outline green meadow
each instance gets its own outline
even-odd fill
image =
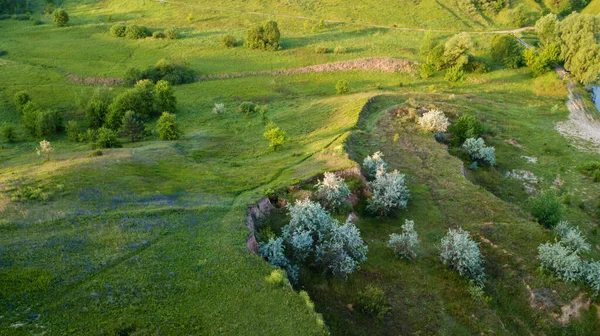
[[[580,228],[592,247],[583,257],[600,260],[600,187],[578,169],[583,163],[600,161],[599,152],[583,151],[555,130],[555,123],[568,120],[566,84],[553,73],[534,79],[529,68],[505,69],[495,63],[488,74],[469,74],[463,84],[450,85],[441,71],[423,80],[417,70],[406,73],[359,70],[202,80],[174,86],[177,122],[183,135],[176,141],[162,141],[155,130],[137,143],[122,139],[123,148],[102,149],[103,156],[94,156],[88,143],[70,141],[63,132],[49,139],[55,151],[48,162],[35,153],[41,138],[25,133],[13,96],[24,89],[38,106],[59,111],[65,121],[85,119],[82,107],[100,86],[75,84],[68,76],[122,78],[130,67],[145,69],[163,58],[184,64],[201,76],[251,71],[271,71],[374,57],[389,57],[422,63],[419,48],[427,30],[433,28],[435,39],[442,42],[457,32],[474,32],[472,54],[493,64],[488,48],[497,30],[511,29],[509,7],[494,15],[466,13],[455,1],[430,0],[360,1],[357,5],[342,1],[302,1],[234,0],[225,2],[180,0],[169,3],[146,0],[67,0],[61,5],[71,16],[67,27],[56,27],[49,15],[36,14],[41,23],[0,19],[0,124],[17,124],[18,142],[0,143],[0,335],[455,335],[595,335],[600,329],[600,300],[583,282],[567,283],[540,269],[537,246],[557,237],[528,214],[529,186],[539,192],[555,186],[564,201],[565,218]],[[407,209],[390,218],[377,218],[365,211],[363,201],[356,206],[357,225],[368,248],[368,260],[347,281],[317,272],[303,272],[297,285],[274,285],[266,280],[275,267],[246,248],[248,206],[262,199],[269,188],[290,201],[298,196],[286,188],[329,172],[358,167],[365,157],[380,150],[391,167],[405,174],[412,195]],[[497,166],[470,169],[466,155],[458,148],[440,143],[405,116],[409,108],[442,109],[453,123],[463,114],[475,115],[486,127],[485,141],[496,149]],[[467,229],[480,246],[487,276],[484,301],[476,300],[469,294],[469,282],[439,262],[439,242],[450,226]],[[397,259],[386,245],[389,235],[398,231],[406,219],[413,219],[423,247],[414,262]],[[278,21],[283,49],[275,52],[250,50],[242,46],[247,29],[268,19]],[[269,108],[266,117],[287,133],[289,140],[275,152],[264,137],[265,119],[237,111],[239,104],[248,100]],[[389,311],[383,320],[367,316],[355,309],[358,294],[370,285],[384,290]],[[151,32],[177,28],[180,39],[129,39],[113,37],[107,32],[115,23],[145,25]],[[531,26],[547,7],[535,1],[519,0],[511,5],[523,4]],[[14,196],[26,188],[43,193],[42,200],[18,201]],[[562,322],[563,313],[581,295],[589,303]],[[538,177],[533,186],[509,176],[512,171],[527,171]],[[336,95],[336,82],[346,79],[350,92]],[[228,34],[236,38],[236,47],[226,48],[220,41]],[[278,209],[271,220],[287,223],[286,210]],[[315,53],[317,47],[345,49],[345,53]],[[122,86],[104,88],[113,97],[128,89]],[[215,103],[224,104],[227,110],[219,116],[211,111]],[[517,34],[532,44],[538,41],[534,33]],[[157,118],[145,122],[146,128],[155,129]],[[300,289],[308,293],[314,305],[299,294]]]

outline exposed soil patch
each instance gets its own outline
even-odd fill
[[[580,318],[580,313],[582,309],[588,310],[590,307],[590,301],[588,298],[586,301],[584,293],[581,293],[574,299],[568,304],[561,307],[562,314],[556,317],[558,321],[565,325],[573,318]]]

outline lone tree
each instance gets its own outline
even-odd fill
[[[167,112],[163,112],[157,123],[157,127],[160,139],[163,140],[176,140],[180,137],[181,133],[178,127],[176,122],[176,118],[175,114],[172,114]]]
[[[52,154],[54,150],[49,141],[43,140],[39,143],[40,147],[36,149],[38,156],[42,156],[43,155],[46,159],[46,161],[50,160],[51,154]]]
[[[121,136],[129,138],[133,142],[141,138],[142,134],[144,130],[144,124],[136,114],[132,111],[127,111],[124,116],[122,120],[121,131]]]
[[[66,26],[67,25],[69,20],[69,16],[67,12],[63,9],[58,9],[54,11],[54,22],[57,26],[62,27]]]
[[[244,45],[246,47],[253,49],[258,49],[262,50],[273,51],[281,49],[280,37],[280,33],[277,22],[273,21],[267,21],[262,25],[253,27],[247,31],[246,39]]]

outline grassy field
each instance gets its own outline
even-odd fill
[[[507,172],[522,168],[540,178],[537,190],[549,188],[559,175],[561,192],[573,195],[566,217],[580,227],[594,247],[586,258],[600,258],[599,215],[595,208],[600,190],[575,168],[585,162],[600,159],[600,154],[579,152],[553,128],[555,122],[567,119],[564,84],[551,75],[534,81],[527,69],[496,70],[486,75],[471,75],[463,85],[450,87],[440,73],[424,81],[414,74],[359,71],[252,77],[203,81],[174,87],[178,102],[177,117],[185,136],[180,141],[159,141],[156,134],[119,149],[103,150],[104,156],[91,157],[89,144],[69,142],[63,134],[50,140],[56,150],[51,162],[44,162],[34,153],[39,140],[20,131],[20,142],[1,145],[0,161],[0,334],[96,334],[100,335],[199,334],[322,334],[319,312],[332,334],[567,334],[590,335],[599,329],[595,305],[565,327],[552,316],[580,293],[590,294],[581,284],[565,284],[539,269],[536,246],[555,237],[532,220],[524,208],[528,197],[522,182],[505,177]],[[121,1],[65,1],[71,20],[68,27],[56,28],[46,16],[41,25],[11,20],[0,21],[0,71],[0,124],[21,122],[12,100],[15,93],[25,88],[40,106],[59,110],[67,120],[83,118],[79,102],[85,101],[97,88],[71,83],[66,76],[121,77],[130,66],[144,68],[163,58],[182,61],[202,75],[280,69],[377,56],[416,60],[423,31],[402,31],[339,23],[325,23],[290,16],[402,27],[431,28],[453,31],[507,28],[500,18],[471,17],[461,12],[454,1],[367,1],[355,7],[335,1],[231,1],[218,5],[213,2],[182,0],[177,4],[163,4],[147,0]],[[316,305],[314,312],[292,288],[272,286],[265,279],[274,268],[246,250],[244,218],[247,205],[257,201],[266,188],[280,189],[328,171],[351,167],[375,150],[382,150],[391,165],[407,175],[413,196],[407,211],[392,219],[379,220],[359,211],[359,227],[369,247],[369,261],[346,282],[316,274],[308,274],[300,280]],[[409,98],[421,106],[442,108],[453,120],[463,113],[475,114],[490,128],[485,140],[496,147],[498,167],[462,173],[462,153],[434,142],[433,137],[389,112],[409,106]],[[487,303],[475,302],[468,293],[468,283],[440,264],[435,247],[448,227],[459,225],[473,232],[481,244],[489,280],[486,286]],[[241,43],[247,28],[270,17],[278,20],[285,49],[272,53],[220,46],[222,36],[231,33]],[[395,259],[385,245],[388,235],[397,231],[406,218],[414,219],[423,244],[422,253],[413,264]],[[269,106],[268,117],[290,135],[290,141],[280,151],[272,152],[263,136],[264,122],[257,116],[245,116],[235,110],[246,99]],[[392,310],[382,322],[347,308],[368,284],[384,289]],[[107,35],[113,22],[144,24],[154,31],[177,26],[181,40],[125,40]],[[46,201],[15,202],[10,198],[22,187],[38,187],[48,196]],[[530,290],[550,293],[554,306],[542,309],[530,307]],[[473,53],[486,59],[492,35],[477,34]],[[316,46],[347,48],[346,54],[315,54]],[[349,82],[350,94],[335,95],[335,83],[343,78]],[[219,117],[210,111],[214,103],[224,103],[228,111]],[[540,9],[536,2],[522,2],[533,12]],[[270,16],[234,12],[242,10],[275,14]],[[537,157],[537,164],[528,163],[524,156]],[[370,97],[378,97],[361,114]],[[112,96],[126,88],[112,87]],[[504,142],[514,139],[522,148]],[[440,41],[451,33],[438,33]]]

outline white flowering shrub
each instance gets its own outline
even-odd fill
[[[583,270],[582,279],[594,290],[596,294],[600,293],[600,261],[587,261],[584,263]]]
[[[360,268],[359,265],[367,260],[367,254],[368,248],[360,236],[360,231],[353,223],[345,223],[344,225],[335,227],[330,237],[320,245],[316,247],[316,261],[325,269],[331,272],[331,274],[347,279],[347,276]]]
[[[259,248],[259,254],[263,257],[267,259],[269,263],[275,266],[286,270],[287,275],[290,281],[294,283],[297,282],[298,276],[298,267],[291,264],[285,254],[285,247],[283,243],[283,238],[279,237],[280,238],[272,238],[266,243],[260,243]]]
[[[387,171],[387,167],[388,167],[387,163],[383,159],[384,154],[378,151],[371,155],[366,157],[363,161],[363,167],[366,174],[369,179],[372,179],[376,177],[378,171]]]
[[[420,242],[418,238],[418,235],[414,228],[414,221],[410,220],[406,220],[404,225],[402,225],[402,233],[398,234],[394,233],[389,236],[388,246],[393,250],[394,254],[402,258],[409,259],[413,259],[417,256],[416,251],[420,246]]]
[[[339,177],[335,174],[330,172],[326,172],[322,181],[318,181],[316,186],[317,190],[316,195],[320,202],[333,211],[340,209],[346,201],[347,198],[351,193],[348,187],[342,178]]]
[[[560,278],[567,281],[575,281],[580,279],[583,265],[581,259],[577,253],[570,248],[564,245],[560,242],[550,243],[549,242],[538,246],[538,258],[541,262],[542,268],[554,272],[555,275]]]
[[[36,149],[36,151],[38,156],[44,156],[47,161],[51,159],[50,158],[54,150],[50,142],[46,140],[42,140],[39,144],[41,146]]]
[[[401,174],[396,170],[390,173],[379,172],[374,181],[370,183],[373,191],[373,195],[368,202],[367,209],[373,213],[377,213],[382,216],[386,216],[393,210],[406,208],[409,199],[411,195],[409,190],[405,185],[405,175]]]
[[[590,250],[591,246],[578,228],[571,225],[566,221],[560,221],[554,229],[554,230],[561,238],[561,242],[564,246],[569,248],[575,252],[586,252]]]
[[[450,229],[446,235],[441,241],[440,253],[441,261],[455,270],[462,276],[466,277],[474,281],[478,286],[483,287],[485,276],[483,265],[483,259],[478,244],[472,240],[469,233],[459,228],[458,230]]]
[[[495,154],[495,149],[492,147],[486,147],[483,138],[469,138],[465,140],[462,146],[463,150],[469,155],[472,160],[482,163],[491,165],[495,165],[496,161]]]
[[[226,109],[225,104],[221,103],[215,103],[214,108],[213,106],[212,112],[216,115],[221,115],[225,113],[226,111]]]
[[[419,126],[426,131],[445,132],[450,124],[448,120],[443,111],[435,109],[433,109],[423,114],[423,115],[418,121]]]

